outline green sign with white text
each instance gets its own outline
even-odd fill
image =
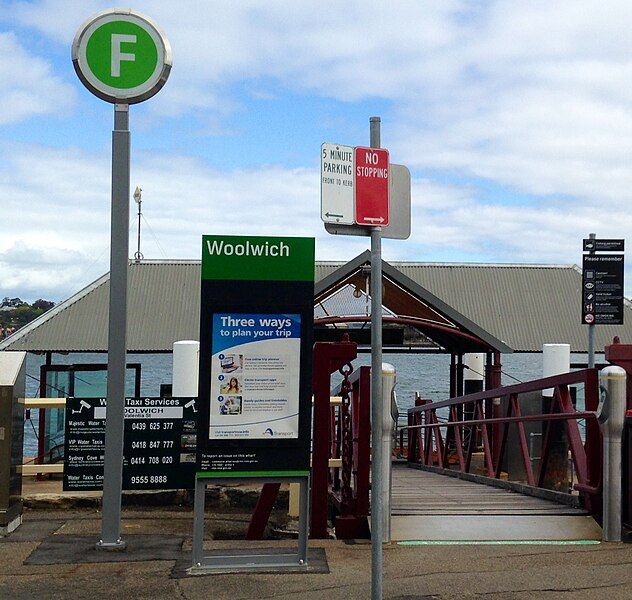
[[[202,279],[226,280],[314,281],[314,238],[246,236],[203,236]]]
[[[133,11],[120,9],[114,9],[97,14],[86,22],[79,30],[73,43],[72,52],[73,65],[80,79],[91,92],[109,102],[130,104],[140,102],[152,96],[159,91],[166,81],[171,68],[171,49],[166,37],[150,19]]]

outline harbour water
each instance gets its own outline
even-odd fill
[[[434,354],[391,353],[383,355],[383,360],[395,366],[397,373],[396,393],[400,415],[414,404],[415,392],[419,392],[423,397],[436,401],[449,398],[449,372],[450,356],[446,354]],[[146,396],[159,396],[160,383],[170,383],[172,370],[172,354],[128,354],[128,363],[141,363],[141,395]],[[510,354],[502,355],[502,385],[510,385],[518,382],[536,379],[542,376],[542,356],[539,352],[531,354]],[[44,357],[29,354],[27,360],[27,396],[36,398],[39,394],[39,375],[40,367],[44,362]],[[53,364],[73,364],[107,362],[106,354],[84,353],[63,355],[57,354],[53,356]],[[25,457],[34,456],[37,452],[37,440],[35,432],[37,425],[37,409],[30,412],[33,425],[25,423],[24,452]],[[354,363],[354,368],[370,364],[370,354],[361,354]],[[587,360],[584,354],[572,354],[570,362],[581,362]],[[336,378],[332,376],[332,382],[336,382]]]

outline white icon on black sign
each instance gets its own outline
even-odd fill
[[[594,287],[594,283],[590,282],[588,282],[585,284],[585,288],[589,290],[592,290]]]
[[[90,409],[90,404],[89,404],[84,400],[80,400],[80,406],[79,410],[72,409],[71,413],[74,414],[80,414],[84,408]]]
[[[592,270],[589,270],[585,271],[585,278],[588,279],[594,279],[595,275],[595,272]]]

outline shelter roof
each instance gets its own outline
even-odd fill
[[[414,316],[423,316],[423,304],[429,309],[425,316],[457,323],[466,331],[492,344],[499,342],[519,352],[540,351],[543,343],[567,342],[573,351],[585,352],[587,348],[587,327],[581,324],[581,272],[575,265],[531,265],[447,264],[408,262],[384,262],[383,275],[389,281],[385,296],[385,307],[396,314],[405,314],[406,309],[419,311]],[[170,352],[174,341],[199,338],[200,261],[158,261],[130,262],[128,294],[128,348],[130,352]],[[82,290],[53,308],[0,343],[0,350],[75,352],[105,351],[107,347],[107,320],[109,289],[109,274],[105,274]],[[348,262],[319,261],[316,265],[316,301],[325,289],[334,290],[342,275],[349,274],[349,283],[362,283],[361,267],[371,255],[366,252]],[[596,349],[602,348],[618,334],[623,342],[632,341],[632,308],[626,300],[624,326],[596,326]],[[411,291],[421,302],[411,303],[407,296]]]

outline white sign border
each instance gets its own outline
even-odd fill
[[[141,102],[155,95],[165,85],[172,66],[172,53],[170,44],[166,36],[153,20],[133,10],[119,9],[109,9],[98,13],[89,18],[79,29],[73,41],[72,48],[72,62],[78,76],[84,85],[95,95],[104,100],[112,103],[133,104]],[[105,24],[117,20],[121,20],[130,22],[140,26],[152,37],[157,48],[158,58],[155,70],[145,83],[135,87],[122,90],[103,83],[93,75],[88,65],[86,54],[87,43],[92,33],[98,28]]]
[[[338,225],[355,225],[355,147],[333,142],[323,142],[321,145],[321,162],[320,179],[321,201],[321,220],[325,223],[330,223]],[[342,218],[332,218],[326,217],[324,198],[323,171],[323,164],[324,158],[322,155],[322,151],[325,146],[335,146],[350,149],[352,154],[352,184],[350,196],[351,196],[350,211],[347,215],[343,215]]]

